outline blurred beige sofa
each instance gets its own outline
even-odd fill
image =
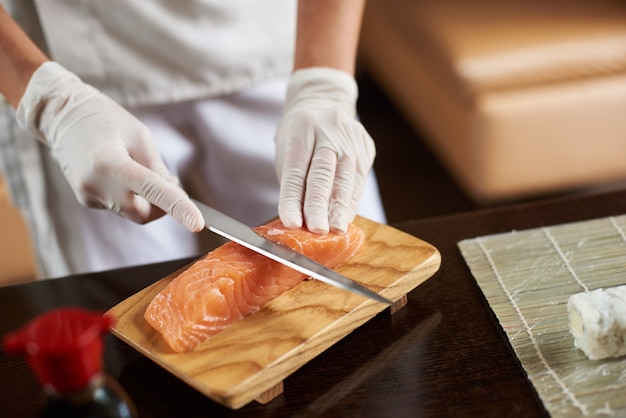
[[[31,240],[24,220],[19,212],[12,203],[5,179],[0,173],[0,285],[33,280],[37,274],[37,270],[34,253]]]
[[[411,124],[418,130],[457,181],[475,200],[483,202],[522,198],[626,181],[626,2],[616,0],[369,0],[364,17],[359,63],[382,87]]]

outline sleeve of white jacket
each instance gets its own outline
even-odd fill
[[[138,223],[146,223],[167,213],[192,232],[203,229],[204,222],[198,209],[178,185],[178,180],[170,174],[153,144],[150,133],[146,127],[121,106],[91,86],[84,83],[75,75],[57,63],[50,61],[40,66],[33,75],[18,106],[16,114],[18,125],[27,130],[49,147],[54,158],[59,164],[77,199],[87,207],[106,208]]]
[[[330,231],[344,233],[356,214],[366,178],[375,158],[375,146],[373,140],[356,117],[356,105],[358,90],[356,82],[350,74],[330,68],[316,67],[295,71],[289,82],[286,102],[281,123],[276,136],[277,154],[276,167],[281,186],[278,211],[281,219],[286,227],[295,228],[305,225],[310,231],[322,234]]]

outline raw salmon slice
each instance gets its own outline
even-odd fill
[[[229,242],[219,247],[195,262],[175,278],[151,301],[144,315],[149,324],[159,332],[170,347],[177,352],[189,351],[199,344],[245,316],[259,310],[263,305],[304,280],[305,275],[233,242]],[[284,244],[330,268],[334,268],[352,257],[362,248],[365,238],[363,231],[357,225],[351,224],[346,234],[328,234],[323,236],[311,233],[304,229],[293,230],[284,228],[278,219],[255,229],[258,233],[271,240]]]

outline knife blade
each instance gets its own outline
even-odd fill
[[[294,250],[289,247],[265,238],[246,225],[194,199],[191,199],[200,210],[203,216],[208,230],[226,238],[311,277],[334,286],[386,304],[392,304],[387,299],[365,287]]]

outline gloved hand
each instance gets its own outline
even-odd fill
[[[366,178],[375,158],[375,144],[360,122],[356,121],[356,104],[358,89],[354,78],[345,72],[329,68],[316,67],[298,70],[292,76],[289,82],[283,117],[276,136],[277,153],[276,166],[278,177],[280,181],[279,216],[284,225],[289,228],[301,227],[304,223],[310,231],[321,234],[330,231],[344,233],[355,216]]]
[[[146,223],[168,213],[190,231],[200,231],[205,223],[199,210],[189,199],[186,193],[177,186],[179,180],[170,174],[153,144],[148,129],[118,104],[94,88],[84,83],[76,76],[57,63],[49,61],[40,66],[33,75],[17,108],[17,120],[19,126],[27,129],[49,147],[80,203],[88,207],[109,209],[137,223]]]

